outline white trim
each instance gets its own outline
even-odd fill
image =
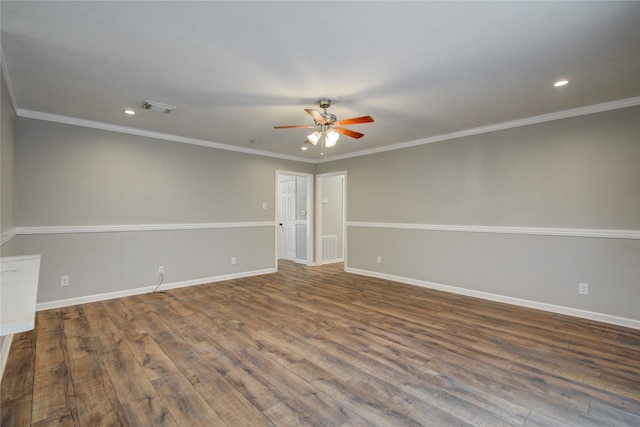
[[[10,99],[14,111],[17,116],[17,108],[15,94],[13,88],[13,86],[5,60],[3,51],[0,46],[0,66],[4,73],[5,81]]]
[[[155,285],[141,288],[137,288],[72,298],[41,303],[36,304],[36,311],[41,311],[51,309],[107,300],[148,293],[152,292],[156,287]],[[276,268],[269,268],[265,269],[222,275],[165,284],[160,286],[159,290],[166,290],[199,285],[234,279],[242,278],[273,273],[277,272]]]
[[[0,246],[4,245],[6,243],[14,237],[17,235],[15,234],[17,234],[15,229],[1,235],[0,236]]]
[[[279,223],[279,183],[280,175],[298,177],[302,177],[306,179],[306,185],[307,195],[305,208],[307,213],[305,220],[295,220],[294,225],[306,225],[306,250],[307,258],[303,263],[309,266],[314,265],[313,251],[314,243],[314,237],[312,224],[314,219],[313,205],[314,195],[314,175],[310,173],[296,172],[277,169],[276,171],[274,188],[275,200],[275,213],[275,224]],[[278,265],[279,255],[278,239],[279,235],[278,227],[275,228],[275,240],[276,244],[275,251],[275,258],[276,265]]]
[[[162,140],[201,146],[263,156],[275,158],[309,163],[309,160],[301,157],[275,153],[225,144],[199,139],[134,128],[94,121],[24,109],[16,108],[16,114],[21,117],[41,120],[84,127],[140,136]]]
[[[0,380],[2,379],[8,358],[13,337],[13,334],[11,334],[0,337],[1,342],[0,349]]]
[[[18,108],[14,105],[16,115],[23,117],[79,126],[141,136],[164,140],[227,150],[307,163],[316,164],[390,151],[458,138],[557,120],[591,114],[636,106],[640,105],[640,97],[634,97],[566,110],[490,125],[434,136],[417,140],[405,142],[334,156],[324,159],[309,159],[301,157],[281,154],[218,143],[199,139],[180,136],[87,120]]]
[[[349,221],[346,226],[351,227],[374,228],[401,229],[435,231],[466,232],[483,233],[508,234],[541,235],[548,236],[561,236],[578,237],[601,238],[632,239],[640,239],[640,230],[591,229],[553,228],[529,227],[487,226],[457,225],[435,224],[384,223],[367,222]]]
[[[322,265],[326,265],[331,264],[344,262],[344,258],[337,258],[333,259],[324,261],[326,260],[324,260],[322,261]]]
[[[59,234],[90,233],[136,232],[145,231],[164,231],[187,230],[221,229],[240,228],[271,227],[275,227],[275,222],[269,221],[261,222],[245,222],[223,223],[194,223],[172,224],[147,224],[125,225],[102,225],[80,226],[60,226],[38,227],[18,227],[15,234],[24,235]]]
[[[342,176],[342,180],[343,198],[342,202],[343,206],[342,219],[342,252],[343,256],[341,260],[345,261],[347,256],[347,170],[324,173],[316,175],[316,185],[315,190],[316,194],[316,204],[315,208],[316,212],[315,236],[323,236],[323,205],[322,200],[324,192],[324,178],[338,176]],[[322,238],[316,238],[316,249],[315,265],[324,265],[323,255]],[[333,261],[339,262],[337,259]]]
[[[640,105],[640,97],[634,97],[625,99],[608,102],[551,113],[475,128],[435,136],[412,141],[404,142],[366,150],[331,157],[331,158],[318,160],[317,163],[320,163],[362,156],[417,146],[442,141],[458,138],[486,133],[531,125],[563,119],[636,106]]]
[[[345,267],[346,272],[355,274],[398,282],[461,295],[530,308],[576,317],[622,326],[635,329],[640,329],[640,320],[632,319],[601,313],[593,312],[585,310],[528,300],[484,292],[410,278],[398,276],[377,272]]]

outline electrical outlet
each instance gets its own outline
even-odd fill
[[[63,287],[69,286],[70,282],[69,277],[68,275],[62,275],[60,279],[60,286]]]
[[[586,283],[579,283],[579,294],[584,295],[588,295],[589,293],[589,285]]]
[[[236,265],[237,261],[236,257],[234,256],[232,257],[231,258],[231,263],[232,265]]]
[[[382,262],[382,258],[381,256],[377,256],[376,261],[377,264],[381,264]]]
[[[158,269],[158,273],[160,274],[164,274],[164,266],[159,266]]]

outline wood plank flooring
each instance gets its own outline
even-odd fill
[[[38,312],[35,331],[15,335],[1,388],[2,426],[56,425],[83,426],[485,426],[640,426],[640,331],[344,273],[340,264],[311,268],[283,261],[278,273]]]

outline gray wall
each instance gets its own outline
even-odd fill
[[[375,223],[457,225],[511,227],[640,230],[640,108],[635,107],[533,125],[317,165],[317,173],[347,170],[348,221],[365,223],[348,227],[348,267],[371,272],[572,308],[640,320],[640,240],[491,233],[460,232],[367,227]],[[590,283],[590,296],[578,295],[578,282]],[[383,264],[375,264],[376,255],[383,256]]]
[[[34,227],[60,227],[131,225],[238,223],[274,222],[275,178],[277,169],[313,173],[313,165],[76,126],[23,118],[17,118],[17,216],[19,230]],[[275,227],[265,227],[96,233],[20,234],[17,238],[17,252],[22,253],[41,253],[42,257],[38,302],[41,303],[155,285],[158,277],[158,266],[164,265],[166,284],[227,275],[241,274],[275,267]],[[60,287],[60,275],[70,275],[70,287]],[[236,266],[229,263],[232,256],[238,257]],[[262,202],[267,202],[267,210],[262,210]]]
[[[610,230],[640,230],[640,108],[636,107],[561,120],[350,159],[312,165],[23,118],[17,119],[16,173],[17,227],[29,227],[261,222],[274,220],[275,170],[320,174],[347,170],[347,221],[362,223],[348,227],[348,268],[583,310],[640,320],[640,240],[629,239],[419,230],[371,227],[366,224],[391,223]],[[167,283],[263,270],[275,267],[275,230],[269,226],[226,229],[18,235],[15,239],[16,253],[42,253],[39,303],[155,285],[158,265],[165,265]],[[578,281],[590,283],[590,296],[577,295]],[[72,286],[61,288],[58,284],[62,274],[70,276]],[[230,265],[230,256],[238,257],[238,265]],[[377,255],[384,257],[382,265],[374,262]],[[5,142],[3,109],[3,157]]]
[[[1,177],[0,186],[0,234],[4,242],[0,249],[1,256],[10,256],[14,254],[14,247],[15,239],[9,239],[6,237],[12,234],[15,228],[15,128],[16,114],[14,110],[5,79],[4,70],[0,71],[0,97],[1,101],[0,110],[1,120],[0,173]]]

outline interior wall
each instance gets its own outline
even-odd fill
[[[0,72],[0,97],[1,101],[0,110],[1,121],[0,128],[1,135],[0,158],[0,252],[1,256],[12,256],[15,252],[14,245],[15,241],[12,237],[16,226],[15,221],[15,147],[16,143],[15,130],[16,114],[12,102],[4,73],[4,68]]]
[[[360,157],[318,164],[317,173],[348,170],[348,270],[394,278],[435,287],[440,285],[481,294],[502,296],[640,321],[640,188],[640,108],[635,107],[559,120]],[[579,295],[579,282],[589,283],[589,295]],[[613,238],[616,231],[623,230],[624,238]],[[382,264],[376,262],[376,256],[382,256]]]
[[[40,253],[42,257],[38,304],[153,286],[158,280],[158,266],[164,266],[164,283],[173,284],[265,272],[275,270],[275,192],[273,181],[276,169],[312,174],[313,165],[126,134],[19,117],[17,121],[17,206],[18,232],[16,248],[19,253]],[[69,275],[70,286],[60,287],[61,275]],[[237,263],[231,265],[231,257],[236,257]]]

